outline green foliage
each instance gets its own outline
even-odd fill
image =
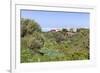
[[[66,29],[65,28],[60,31],[50,32],[52,31],[44,32],[42,31],[38,23],[37,23],[33,20],[27,19],[23,19],[22,17],[21,22],[21,63],[33,62],[37,62],[54,61],[62,61],[79,60],[83,60],[90,59],[89,50],[89,29],[81,28],[76,31],[78,32],[74,32],[73,29],[69,29],[71,30],[69,31]]]
[[[63,27],[62,32],[68,32],[68,30],[64,28]]]
[[[49,56],[54,57],[59,56],[63,56],[65,55],[61,52],[59,52],[59,50],[52,49],[42,48],[41,48],[40,52],[45,53],[43,54]]]
[[[57,43],[60,43],[65,40],[65,36],[60,32],[54,32],[53,34],[54,36],[53,37]]]
[[[30,60],[32,57],[31,51],[29,49],[25,48],[21,48],[21,63],[28,62],[30,62]]]
[[[26,19],[21,18],[21,36],[23,37],[29,34],[31,34],[35,31],[40,32],[41,30],[40,26],[39,25],[39,24],[32,20]]]
[[[36,51],[37,53],[39,49],[43,47],[44,43],[44,37],[41,33],[37,32],[34,32],[32,36],[30,36],[30,37],[27,44],[28,45],[28,49],[29,48],[34,52],[36,53]]]

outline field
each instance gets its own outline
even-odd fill
[[[48,31],[44,32],[38,23],[34,20],[29,19],[21,18],[21,37],[20,35],[21,39],[21,63],[39,62],[56,61],[64,61],[81,60],[89,60],[90,57],[89,52],[90,47],[89,46],[89,28],[77,28],[75,31],[74,28],[69,29],[65,28],[59,29],[55,29]]]

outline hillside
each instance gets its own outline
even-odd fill
[[[52,32],[52,30],[47,32],[43,32],[41,28],[38,23],[33,20],[27,19],[23,19],[22,17],[21,22],[21,63],[32,62],[38,62],[55,61],[61,61],[78,60],[88,60],[90,58],[89,55],[89,29],[83,28],[78,28],[77,31],[74,31],[73,28],[68,31],[67,28],[61,28],[63,29],[59,31],[55,31],[55,28]]]

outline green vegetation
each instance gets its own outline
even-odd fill
[[[21,63],[35,62],[39,62],[54,61],[66,61],[71,60],[69,61],[74,60],[88,60],[89,58],[89,29],[83,28],[78,28],[77,31],[74,32],[73,29],[70,29],[70,31],[65,28],[61,28],[63,29],[59,31],[53,31],[43,32],[41,29],[41,28],[38,23],[33,20],[27,19],[25,19],[21,18]]]

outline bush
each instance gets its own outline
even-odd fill
[[[60,32],[56,32],[52,34],[55,35],[53,37],[57,43],[60,43],[65,40],[65,36]]]
[[[44,44],[40,41],[42,40],[39,40],[34,37],[30,39],[28,43],[28,47],[31,49],[40,49],[43,45]]]
[[[21,63],[30,62],[31,57],[32,59],[32,54],[30,50],[27,48],[21,48]]]
[[[28,48],[32,50],[34,54],[35,53],[39,53],[38,50],[43,47],[44,43],[44,37],[41,33],[37,32],[32,33],[34,34],[29,38],[27,45],[28,43]]]

